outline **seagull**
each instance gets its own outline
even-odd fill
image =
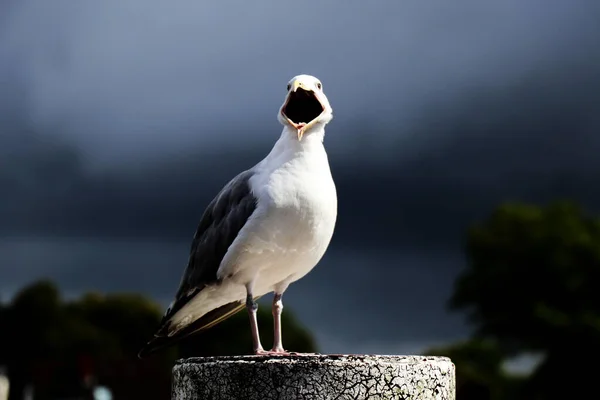
[[[283,307],[282,296],[290,284],[302,278],[314,268],[326,252],[334,231],[337,215],[337,195],[324,144],[325,127],[333,119],[333,111],[325,94],[320,80],[313,76],[304,74],[293,77],[287,84],[287,95],[276,117],[283,126],[281,135],[267,156],[251,168],[240,173],[227,183],[205,209],[192,242],[188,263],[174,300],[167,309],[155,336],[138,352],[141,359],[181,339],[208,329],[244,308],[248,311],[254,355],[287,355],[282,342],[281,319]],[[270,351],[264,350],[260,340],[257,319],[257,299],[273,291],[272,312],[274,320],[273,346]]]

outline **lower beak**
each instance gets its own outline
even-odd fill
[[[299,124],[293,124],[292,122],[292,124],[297,131],[297,136],[299,141],[301,141],[304,134],[306,130],[308,125],[303,123]]]
[[[304,133],[306,131],[316,124],[318,123],[318,118],[319,120],[320,114],[318,117],[314,119],[310,122],[306,124],[302,127],[301,131],[298,132],[298,140],[301,140]]]
[[[297,130],[297,136],[299,141],[301,141],[303,136],[305,132],[309,127],[313,125],[314,121],[310,121],[312,122],[307,124],[303,123],[297,124],[290,120],[286,115],[282,113],[283,117],[287,120],[289,124]]]

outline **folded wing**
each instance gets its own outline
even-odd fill
[[[142,358],[187,336],[213,326],[239,311],[245,306],[242,302],[230,303],[211,311],[183,326],[172,326],[172,317],[190,301],[209,285],[218,285],[217,272],[223,258],[240,231],[257,208],[257,200],[251,190],[249,180],[253,173],[250,169],[239,174],[226,185],[210,203],[202,216],[192,242],[187,268],[184,273],[174,301],[167,310],[154,337],[143,347],[138,356]]]

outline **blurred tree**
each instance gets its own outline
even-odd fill
[[[169,397],[170,369],[175,357],[176,348],[165,352],[150,362],[144,363],[138,361],[136,357],[137,351],[149,332],[160,322],[161,314],[159,306],[140,296],[132,295],[111,295],[105,296],[89,294],[76,301],[64,303],[55,285],[48,281],[39,281],[21,290],[0,315],[2,322],[3,339],[0,343],[0,350],[11,380],[11,397],[21,398],[25,384],[34,383],[36,399],[45,399],[80,396],[88,391],[93,379],[108,383],[114,390],[115,398],[134,398],[146,390],[152,399]]]
[[[450,304],[453,309],[466,310],[470,321],[475,327],[475,337],[494,339],[505,358],[527,352],[542,352],[546,357],[526,386],[528,399],[573,398],[579,390],[587,391],[586,385],[573,384],[591,378],[594,370],[586,367],[586,361],[600,355],[600,295],[597,288],[600,278],[600,221],[585,214],[574,204],[559,201],[546,207],[517,204],[507,204],[498,208],[486,222],[474,226],[469,232],[466,249],[468,267],[457,280]]]
[[[144,297],[134,294],[109,294],[89,293],[74,301],[67,302],[62,299],[57,288],[52,282],[44,280],[35,283],[21,290],[10,304],[0,306],[0,364],[6,364],[11,381],[10,398],[21,398],[25,386],[32,382],[35,386],[35,398],[39,400],[74,397],[88,395],[92,385],[101,384],[111,388],[114,400],[135,398],[162,399],[170,397],[171,369],[179,351],[177,346],[168,348],[145,360],[137,360],[137,352],[159,324],[162,316],[162,307]],[[184,354],[192,356],[242,354],[247,354],[251,348],[248,318],[244,311],[181,344]],[[297,351],[315,351],[315,345],[309,333],[297,323],[287,308],[283,318],[284,339],[287,346]],[[270,307],[262,307],[259,313],[259,321],[265,340],[272,329]]]
[[[3,325],[5,340],[0,344],[2,348],[0,353],[4,353],[11,383],[9,398],[16,397],[21,397],[25,385],[33,379],[34,372],[32,367],[34,359],[55,358],[60,356],[60,333],[64,320],[60,308],[60,297],[57,289],[50,281],[40,281],[24,289],[17,294],[5,313],[6,319]]]
[[[134,294],[114,294],[104,295],[97,293],[86,293],[79,300],[65,305],[71,324],[65,329],[70,332],[72,347],[72,360],[85,375],[87,385],[102,384],[111,388],[114,399],[134,398],[138,397],[149,398],[169,398],[171,369],[177,354],[177,348],[166,349],[151,360],[139,361],[136,356],[139,349],[160,321],[163,312],[159,305],[140,295]]]

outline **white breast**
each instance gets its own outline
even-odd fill
[[[314,267],[324,254],[332,237],[337,215],[337,197],[325,150],[321,141],[314,140],[310,143],[286,142],[283,137],[264,161],[257,165],[257,174],[250,180],[254,195],[258,198],[258,206],[252,221],[242,231],[244,239],[237,251],[228,254],[228,266],[219,272],[234,275],[234,279],[242,284],[253,280],[257,296],[272,290],[274,285],[286,285],[302,277]]]

